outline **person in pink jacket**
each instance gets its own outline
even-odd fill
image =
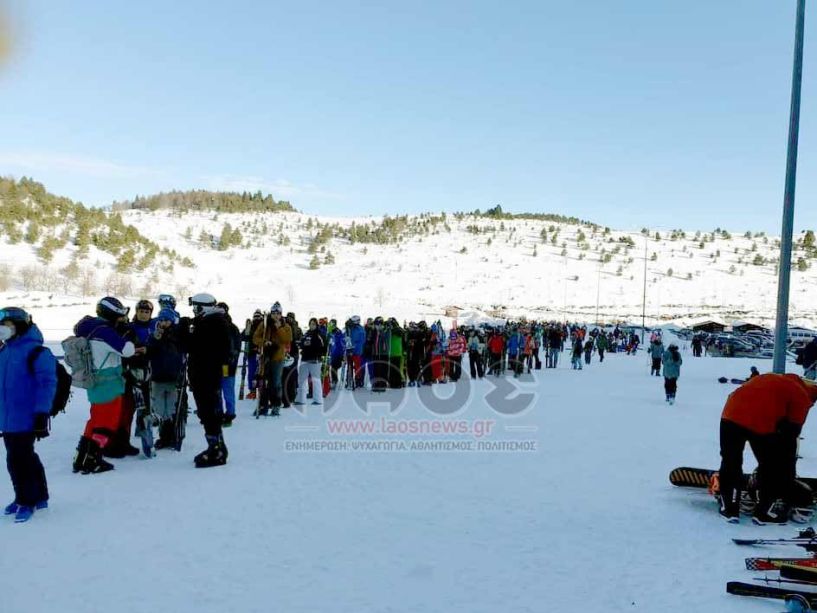
[[[453,328],[450,333],[447,352],[450,380],[454,382],[458,381],[461,376],[462,370],[461,366],[462,356],[466,350],[466,343],[464,338]]]

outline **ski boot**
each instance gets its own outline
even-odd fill
[[[757,505],[753,514],[752,521],[757,525],[765,525],[769,524],[784,525],[788,523],[789,508],[782,500],[778,499],[769,504]]]
[[[232,423],[234,420],[236,416],[234,415],[228,414],[224,414],[222,419],[222,423],[223,427],[231,427]]]
[[[26,522],[30,520],[34,513],[35,508],[31,506],[19,505],[16,511],[14,522],[17,523],[22,523]]]
[[[226,464],[228,455],[228,451],[224,443],[222,435],[213,436],[207,435],[208,448],[194,457],[194,465],[198,468],[217,466]]]
[[[106,472],[114,469],[114,466],[102,458],[102,453],[99,444],[95,441],[84,436],[80,438],[73,464],[73,473],[80,472],[86,474]]]
[[[165,419],[159,423],[159,436],[154,445],[155,450],[173,447],[174,432],[173,434],[174,425],[173,420]]]

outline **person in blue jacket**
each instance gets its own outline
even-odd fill
[[[363,387],[364,383],[363,353],[366,340],[366,331],[360,323],[360,317],[354,314],[347,323],[348,336],[351,342],[352,349],[351,351],[352,359],[355,371],[356,387]]]
[[[53,354],[47,349],[36,349],[43,346],[43,336],[25,310],[14,307],[0,309],[0,398],[0,424],[7,455],[7,466],[15,493],[15,500],[6,506],[3,512],[7,515],[15,514],[15,522],[24,522],[31,518],[35,509],[47,509],[49,496],[44,468],[34,448],[34,442],[48,436],[49,414],[57,388],[56,363]]]
[[[342,366],[345,356],[346,338],[343,329],[334,326],[329,344],[330,348],[330,354],[329,356],[331,379],[333,386],[337,386],[339,377],[338,373]]]

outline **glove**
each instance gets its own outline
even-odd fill
[[[33,432],[37,440],[40,440],[49,436],[49,422],[50,416],[46,413],[36,413],[34,416]]]

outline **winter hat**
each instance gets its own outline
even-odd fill
[[[175,324],[178,323],[176,314],[174,310],[170,308],[162,308],[159,313],[157,319],[159,321],[169,321]]]
[[[360,316],[358,315],[353,315],[350,319],[351,322],[356,325],[359,324],[360,324]]]
[[[273,314],[282,314],[282,308],[280,303],[276,301],[271,307],[269,311]]]

